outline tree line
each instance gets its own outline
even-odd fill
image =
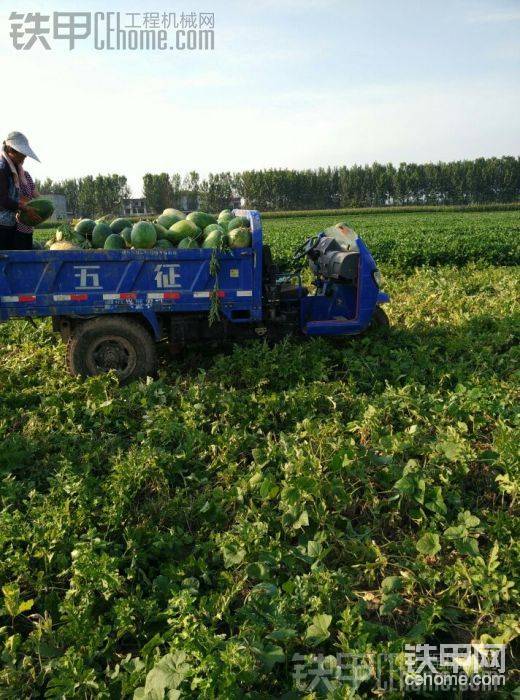
[[[464,205],[520,201],[520,158],[511,156],[470,160],[419,164],[411,163],[358,165],[302,170],[279,169],[251,170],[238,173],[211,173],[203,180],[195,170],[183,177],[178,173],[147,173],[143,179],[143,193],[150,211],[157,212],[172,206],[184,209],[201,209],[217,211],[243,199],[245,206],[264,211],[384,206],[389,205],[453,204]],[[119,213],[122,199],[130,195],[126,177],[116,174],[54,182],[48,179],[38,184],[40,192],[66,195],[68,209],[75,216],[92,216],[104,213]]]
[[[49,178],[42,181],[35,180],[36,189],[42,194],[60,194],[65,196],[67,201],[67,209],[74,217],[83,216],[100,216],[104,214],[116,214],[120,212],[122,199],[130,197],[130,190],[125,176],[113,174],[109,175],[87,176],[76,179],[67,179],[60,181],[54,181]]]

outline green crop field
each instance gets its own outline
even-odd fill
[[[509,212],[463,213],[444,212],[440,213],[403,213],[377,214],[365,213],[346,216],[345,219],[363,238],[379,263],[390,263],[404,270],[419,265],[461,265],[471,261],[502,265],[516,265],[520,263],[520,211]],[[323,215],[309,218],[296,217],[269,219],[264,224],[268,239],[276,255],[285,257],[289,256],[295,241],[303,241],[305,237],[343,220],[336,215]]]
[[[175,698],[232,699],[377,697],[375,655],[384,653],[383,680],[397,680],[405,643],[507,643],[507,685],[512,690],[520,685],[518,666],[520,544],[519,363],[520,293],[519,252],[520,212],[357,214],[347,219],[366,241],[382,268],[392,328],[345,341],[289,339],[271,348],[259,341],[229,348],[196,347],[173,361],[162,351],[159,379],[120,387],[112,376],[79,381],[65,375],[62,346],[45,320],[0,325],[0,473],[1,482],[0,527],[0,696],[8,698]],[[287,262],[291,249],[338,217],[272,218],[264,226],[276,258]],[[335,682],[333,665],[340,654],[370,661],[357,675]],[[328,674],[310,691],[320,653]],[[383,697],[403,697],[398,687]]]

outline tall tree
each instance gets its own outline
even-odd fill
[[[148,208],[152,211],[156,213],[162,212],[165,208],[170,207],[174,204],[174,190],[168,173],[154,174],[147,173],[143,178],[143,193],[146,200]]]

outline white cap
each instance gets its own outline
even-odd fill
[[[28,157],[30,157],[40,162],[39,158],[36,155],[30,146],[28,140],[26,136],[20,132],[13,131],[15,132],[10,132],[5,140],[6,145],[10,147]]]

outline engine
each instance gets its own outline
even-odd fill
[[[318,242],[308,253],[311,270],[319,277],[337,282],[355,284],[357,281],[359,257],[359,252],[349,250],[336,239],[328,236],[322,236]]]

